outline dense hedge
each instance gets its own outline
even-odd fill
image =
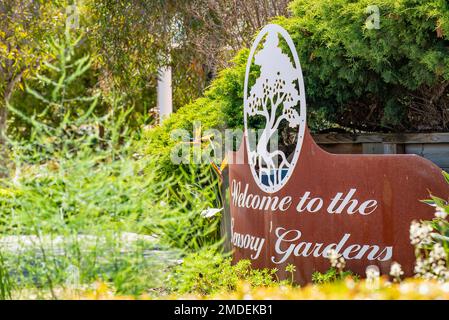
[[[380,29],[366,29],[365,22],[369,15],[366,11],[367,6],[374,3],[370,0],[320,0],[314,1],[296,0],[291,3],[292,18],[279,17],[273,21],[288,30],[294,41],[302,66],[305,81],[309,122],[309,127],[315,131],[332,128],[357,129],[369,131],[444,131],[449,129],[449,6],[446,1],[432,0],[380,0],[375,2],[380,11]],[[192,123],[196,120],[202,122],[203,129],[228,127],[233,128],[243,126],[243,85],[248,49],[243,49],[234,59],[232,67],[222,71],[201,98],[181,108],[160,126],[148,131],[145,148],[148,152],[160,156],[160,161],[167,165],[167,170],[175,169],[169,160],[171,148],[176,144],[170,137],[171,129],[184,128],[192,132]]]
[[[316,1],[296,0],[290,5],[294,16],[289,19],[282,18],[277,21],[288,30],[295,42],[303,68],[305,80],[308,108],[324,110],[327,120],[351,128],[371,130],[406,131],[434,130],[439,131],[448,129],[447,121],[449,102],[448,96],[449,64],[449,5],[447,1],[433,0],[361,0],[322,0]],[[378,5],[380,13],[380,29],[367,29],[364,24],[368,16],[365,9],[370,5]]]
[[[280,17],[274,21],[287,29],[296,45],[304,73],[309,114],[313,116],[309,123],[314,129],[322,129],[323,125],[318,119],[348,128],[377,131],[418,131],[427,130],[442,131],[448,129],[449,103],[448,91],[449,71],[449,6],[446,1],[434,0],[379,0],[374,3],[370,0],[319,0],[315,1],[295,0],[289,5],[293,15],[289,18]],[[228,126],[234,127],[242,124],[242,89],[247,51],[243,50],[235,59],[235,66],[222,72],[219,78],[213,83],[203,99],[186,106],[179,112],[195,114],[196,108],[226,113]],[[369,15],[366,11],[367,6],[375,4],[380,8],[380,29],[366,29],[365,22]],[[174,119],[165,125],[168,129],[183,116],[174,115]]]

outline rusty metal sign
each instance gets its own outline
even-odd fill
[[[429,161],[416,155],[337,155],[328,153],[318,147],[313,140],[306,125],[306,107],[305,92],[299,60],[293,42],[287,32],[277,25],[268,25],[260,32],[253,45],[248,60],[244,92],[245,134],[239,150],[228,154],[229,161],[230,233],[234,261],[250,259],[255,267],[277,268],[279,278],[288,277],[285,268],[289,263],[296,266],[295,280],[301,284],[309,282],[314,271],[325,272],[330,266],[327,257],[331,249],[345,257],[347,269],[363,276],[367,267],[373,265],[377,266],[382,274],[388,274],[391,263],[395,261],[401,264],[406,275],[412,275],[414,260],[414,251],[409,239],[409,228],[412,220],[429,219],[433,217],[433,208],[419,201],[429,198],[429,192],[444,197],[449,193],[449,189],[442,176],[439,168]]]

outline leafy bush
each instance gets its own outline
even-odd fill
[[[368,0],[321,0],[317,1],[295,0],[289,5],[293,16],[276,18],[273,22],[282,25],[291,35],[299,55],[304,75],[308,107],[309,125],[314,131],[334,127],[380,131],[449,130],[449,122],[445,121],[447,114],[449,84],[449,6],[447,2],[436,0],[395,1],[383,0],[375,2],[380,12],[380,29],[369,29],[364,25],[369,15],[365,10],[372,2]],[[235,58],[233,67],[224,70],[212,84],[204,97],[180,109],[179,113],[192,115],[201,110],[194,119],[208,123],[202,115],[205,111],[216,114],[220,124],[225,124],[232,128],[241,126],[243,122],[243,87],[247,50],[242,50]],[[162,130],[186,126],[186,117],[176,116]]]
[[[254,287],[261,287],[278,285],[279,283],[275,277],[276,269],[252,269],[250,260],[240,260],[236,265],[231,265],[231,258],[227,258],[209,249],[186,256],[181,264],[173,270],[171,281],[172,290],[179,294],[190,293],[194,293],[203,295],[231,291],[236,289],[239,282],[245,280],[250,285]]]
[[[423,221],[419,222],[415,221],[410,225],[410,236],[411,244],[414,245],[416,256],[415,273],[417,277],[444,282],[449,280],[449,223],[447,219],[449,212],[449,206],[448,201],[432,195],[430,200],[426,200],[425,202],[435,207],[435,218],[431,221]],[[443,171],[443,175],[449,184],[449,174]]]
[[[140,294],[149,288],[164,286],[163,280],[169,267],[182,254],[182,250],[171,247],[166,239],[171,233],[157,222],[160,217],[183,211],[171,205],[160,205],[162,200],[168,201],[167,189],[171,182],[155,183],[157,170],[151,157],[134,157],[130,141],[121,143],[119,138],[132,138],[122,134],[122,123],[109,122],[99,122],[107,128],[103,138],[96,132],[81,133],[77,132],[69,133],[61,128],[48,129],[53,134],[49,135],[40,127],[32,133],[33,141],[10,141],[14,166],[11,178],[1,179],[0,214],[1,243],[5,261],[3,270],[7,270],[17,290],[36,287],[50,290],[56,298],[55,288],[67,286],[67,280],[76,275],[76,286],[91,283],[99,279],[113,284],[117,291],[132,294]],[[198,213],[198,209],[192,205],[191,210]],[[196,229],[199,238],[202,230]]]
[[[243,121],[243,113],[241,112],[243,104],[243,88],[246,59],[248,52],[244,49],[233,61],[234,67],[223,70],[202,97],[183,107],[163,121],[162,125],[149,129],[144,135],[144,144],[141,146],[144,153],[150,153],[157,158],[164,168],[164,172],[170,172],[175,171],[180,167],[171,162],[170,157],[171,152],[178,141],[171,138],[171,133],[177,129],[185,129],[193,139],[194,126],[194,122],[200,123],[202,131],[213,129],[223,130],[227,127],[242,127]]]
[[[49,84],[39,91],[30,88],[28,92],[48,104],[43,108],[56,117],[49,121],[42,121],[39,117],[27,115],[14,106],[9,106],[10,111],[28,123],[30,130],[29,135],[12,135],[8,137],[9,160],[8,177],[0,180],[0,245],[4,260],[0,261],[0,293],[6,297],[12,289],[16,295],[24,291],[37,289],[39,297],[48,291],[52,298],[58,298],[61,288],[79,288],[100,280],[113,285],[117,293],[122,293],[139,295],[152,289],[166,290],[167,271],[187,251],[217,244],[219,237],[216,218],[206,219],[199,213],[211,204],[206,187],[200,190],[194,181],[186,182],[191,176],[187,172],[180,192],[186,193],[181,200],[174,198],[172,190],[176,180],[171,176],[164,180],[159,179],[160,168],[152,156],[137,154],[134,146],[140,135],[129,130],[126,124],[129,113],[119,110],[100,118],[94,116],[95,98],[85,98],[89,92],[82,92],[69,100],[90,102],[89,110],[73,117],[77,104],[65,104],[64,97],[58,94],[65,92],[70,83],[63,79],[76,79],[80,74],[76,68],[66,70],[61,78],[58,71],[45,81]],[[68,50],[62,50],[54,64],[67,60],[66,54],[72,54],[73,47]],[[74,66],[89,66],[85,57],[72,61]]]
[[[338,281],[341,281],[349,277],[355,280],[358,280],[359,276],[355,275],[350,271],[339,272],[336,268],[332,267],[324,273],[321,273],[317,271],[312,274],[312,282],[316,284],[321,284],[330,283]]]
[[[328,0],[313,1],[295,0],[290,7],[294,16],[290,19],[281,18],[277,22],[285,26],[292,36],[303,65],[308,104],[311,109],[325,109],[329,119],[343,126],[366,130],[445,130],[449,128],[439,115],[447,103],[447,80],[449,80],[448,56],[449,24],[449,7],[447,2],[436,0],[395,1],[391,0],[382,0],[374,3],[380,10],[380,29],[368,29],[364,24],[369,15],[366,10],[369,5],[373,5],[372,1],[366,0],[353,1],[347,0],[332,1]]]
[[[45,136],[40,132],[32,144],[15,143],[12,148],[14,152],[15,174],[13,179],[1,179],[0,184],[2,189],[0,215],[1,244],[5,259],[4,268],[14,281],[16,290],[36,287],[50,290],[56,298],[55,287],[66,286],[71,273],[66,270],[76,269],[76,285],[87,284],[99,279],[113,283],[118,292],[140,294],[149,288],[163,286],[167,269],[183,252],[169,246],[162,235],[166,235],[164,227],[157,223],[158,217],[168,215],[171,210],[177,211],[173,206],[162,206],[159,202],[165,199],[164,190],[169,186],[169,182],[162,185],[154,182],[157,171],[150,157],[133,158],[129,144],[120,144],[120,150],[109,147],[94,147],[92,141],[102,139],[97,135],[91,134],[69,139],[66,135],[61,146],[59,136]],[[36,163],[39,153],[44,163]],[[109,130],[118,130],[108,123]]]
[[[205,131],[211,129],[216,129],[222,132],[226,127],[226,123],[231,123],[234,127],[242,126],[242,119],[241,108],[235,108],[236,105],[243,105],[242,95],[247,51],[243,50],[234,60],[235,68],[224,69],[206,92],[205,96],[183,107],[163,121],[161,125],[145,131],[141,140],[137,143],[136,148],[143,154],[150,154],[159,165],[158,181],[163,181],[170,177],[176,177],[171,195],[180,203],[189,202],[188,197],[193,193],[186,190],[186,185],[196,189],[195,194],[199,195],[206,207],[222,208],[219,195],[220,189],[218,177],[213,171],[210,163],[204,162],[200,163],[176,164],[172,162],[172,156],[176,146],[184,142],[171,136],[174,130],[186,130],[189,137],[186,142],[195,140],[195,126],[200,127],[202,137]],[[202,150],[210,150],[210,143],[202,141],[201,146]]]
[[[218,207],[216,191],[218,181],[211,181],[210,175],[204,175],[200,178],[196,166],[186,166],[186,169],[180,167],[178,177],[174,174],[169,176],[164,182],[159,174],[160,168],[157,164],[150,168],[155,175],[149,183],[158,184],[164,187],[163,196],[158,204],[163,210],[159,213],[151,216],[145,226],[146,232],[157,234],[162,242],[176,248],[189,252],[200,250],[201,248],[208,247],[217,249],[221,243],[219,225],[220,219],[220,215],[216,215],[212,217],[205,217],[203,214],[206,209]]]
[[[13,289],[13,286],[11,282],[10,276],[8,272],[8,270],[5,265],[5,261],[2,252],[0,252],[0,299],[3,300],[10,298],[11,298],[11,293]]]

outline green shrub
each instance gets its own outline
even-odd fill
[[[169,242],[172,230],[157,222],[162,217],[186,213],[184,208],[173,203],[162,205],[162,201],[168,202],[167,190],[170,186],[170,181],[156,183],[157,168],[151,158],[134,156],[129,142],[121,143],[103,139],[93,132],[81,135],[48,136],[41,131],[32,134],[34,140],[22,142],[10,141],[14,166],[11,177],[0,180],[1,193],[0,222],[1,243],[4,259],[1,270],[9,275],[19,291],[26,288],[38,288],[51,291],[54,298],[58,297],[57,287],[65,287],[71,276],[67,270],[77,269],[77,286],[89,284],[97,280],[113,283],[119,293],[141,294],[150,288],[164,287],[164,280],[169,267],[183,252]],[[111,137],[123,126],[102,122],[106,129],[105,136]],[[178,224],[184,228],[183,233],[189,232],[190,225],[178,218]],[[191,204],[190,210],[199,216],[200,209]],[[199,239],[202,230],[198,227],[195,234]],[[101,147],[92,141],[102,141]],[[178,241],[179,248],[185,244]]]
[[[449,6],[447,2],[436,0],[382,0],[374,2],[367,0],[352,1],[348,0],[322,0],[318,1],[294,0],[290,6],[293,15],[292,19],[281,18],[276,21],[284,26],[290,32],[297,48],[304,72],[308,105],[310,109],[325,109],[329,119],[341,125],[358,129],[375,130],[418,130],[423,129],[444,130],[448,128],[439,116],[434,116],[448,102],[447,97],[446,83],[449,78],[449,50],[447,45],[449,38]],[[368,29],[364,24],[369,15],[365,9],[370,5],[378,6],[380,13],[380,29]]]
[[[416,259],[415,268],[415,272],[416,276],[429,280],[437,280],[443,282],[449,281],[449,223],[447,219],[449,214],[449,206],[448,201],[432,195],[430,200],[426,200],[425,202],[435,207],[435,215],[433,220],[429,221],[420,221],[422,222],[413,221],[410,227],[410,237],[411,243],[415,248]],[[443,171],[446,182],[449,183],[449,174]]]
[[[11,298],[11,293],[14,287],[13,288],[13,283],[11,282],[11,278],[7,268],[5,264],[5,260],[2,252],[0,252],[0,300],[5,300],[9,298]]]
[[[144,135],[143,145],[141,147],[144,153],[151,153],[164,168],[163,173],[174,172],[180,167],[171,162],[170,157],[171,152],[178,141],[171,138],[172,131],[176,129],[185,129],[193,139],[194,122],[200,122],[202,132],[209,129],[215,129],[222,130],[226,128],[243,127],[243,88],[246,61],[248,50],[242,50],[233,61],[234,67],[223,70],[211,85],[202,97],[183,107],[163,121],[162,125],[153,128],[147,131]]]
[[[347,271],[339,272],[336,268],[332,267],[324,273],[319,272],[317,271],[312,274],[312,282],[315,284],[321,284],[330,283],[338,281],[341,281],[349,277],[355,280],[359,280],[359,276],[354,274],[350,271]]]
[[[188,293],[194,293],[203,295],[236,290],[237,286],[240,281],[245,281],[254,287],[273,286],[279,284],[276,278],[276,269],[252,269],[250,260],[241,260],[235,265],[231,265],[231,258],[227,258],[213,250],[207,249],[189,255],[185,257],[180,265],[174,269],[170,280],[171,284],[172,290],[179,294]]]
[[[8,176],[0,180],[0,251],[4,259],[0,261],[0,294],[8,298],[10,283],[14,283],[14,296],[25,290],[37,289],[39,297],[49,291],[52,298],[58,298],[63,287],[84,287],[98,280],[113,284],[118,293],[138,295],[155,288],[162,290],[167,287],[165,280],[172,265],[185,253],[204,247],[217,245],[219,238],[217,218],[205,219],[200,212],[212,205],[210,188],[200,188],[198,184],[209,184],[186,171],[182,185],[176,184],[181,177],[168,176],[160,180],[158,164],[151,155],[140,155],[134,147],[141,134],[128,130],[127,119],[131,111],[114,110],[113,114],[100,118],[94,116],[95,98],[89,98],[87,89],[69,100],[89,102],[90,106],[87,112],[76,115],[76,104],[66,104],[63,94],[70,83],[64,79],[76,79],[80,73],[74,68],[61,73],[56,72],[47,80],[48,85],[39,90],[29,89],[29,93],[49,104],[43,108],[55,116],[50,122],[33,115],[29,116],[13,105],[8,109],[30,126],[29,135],[11,135],[7,138],[9,155]],[[65,54],[71,54],[71,50],[62,50],[53,63],[57,65],[62,60],[67,61]],[[172,190],[175,185],[184,197],[176,198]],[[82,58],[73,60],[74,65],[83,65],[87,60]]]
[[[136,146],[142,154],[150,154],[159,165],[158,181],[163,181],[170,177],[176,177],[175,185],[172,189],[172,196],[179,202],[190,202],[187,198],[193,192],[186,192],[185,187],[196,188],[195,194],[202,194],[201,199],[207,200],[203,202],[208,207],[220,208],[222,205],[219,198],[219,183],[218,176],[214,173],[210,163],[186,164],[176,164],[171,161],[172,152],[181,141],[174,139],[171,135],[174,130],[181,129],[186,130],[192,141],[194,137],[194,126],[197,121],[201,129],[201,137],[207,129],[217,129],[223,133],[224,129],[229,126],[241,127],[243,123],[243,116],[241,112],[243,103],[242,95],[247,51],[243,50],[234,60],[235,67],[223,70],[207,91],[204,96],[181,108],[164,121],[161,125],[147,130]],[[203,151],[208,149],[209,145],[206,141],[202,146]],[[217,162],[222,160],[218,158]]]
[[[449,6],[447,2],[438,0],[381,0],[374,3],[369,0],[320,0],[316,1],[296,0],[289,5],[292,13],[290,18],[280,17],[272,21],[287,29],[295,44],[301,63],[304,76],[308,109],[309,125],[314,131],[334,127],[380,131],[449,130],[449,123],[444,120],[447,115],[449,70]],[[156,140],[163,136],[167,138],[171,128],[188,128],[195,119],[209,125],[226,125],[231,128],[241,127],[243,122],[243,86],[248,50],[242,50],[234,59],[234,66],[221,72],[202,98],[180,109],[181,115],[175,115],[155,133],[148,134]],[[374,4],[380,8],[380,29],[368,29],[364,24],[369,16],[365,8]],[[215,116],[215,121],[208,121]]]

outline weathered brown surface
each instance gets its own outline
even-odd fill
[[[384,142],[409,144],[410,143],[449,143],[449,133],[406,133],[402,134],[396,133],[390,133],[380,134],[374,133],[360,134],[338,133],[329,133],[327,134],[314,134],[313,137],[315,142],[319,144],[329,144],[352,143],[380,143]]]
[[[255,183],[246,159],[246,144],[242,143],[239,151],[229,156],[244,159],[244,164],[230,164],[229,169],[230,192],[233,192],[232,181],[241,182],[243,191],[246,183],[248,184],[248,194],[283,197],[288,195],[292,196],[292,204],[286,212],[242,208],[234,205],[231,197],[231,218],[234,222],[232,233],[245,234],[265,238],[265,243],[258,258],[252,261],[256,267],[278,267],[280,277],[288,276],[284,270],[288,263],[293,263],[296,267],[295,280],[302,284],[311,280],[312,273],[317,270],[323,272],[330,268],[329,260],[321,256],[290,256],[285,262],[278,264],[272,263],[272,258],[278,261],[281,256],[274,251],[276,240],[275,230],[280,227],[290,230],[300,230],[302,234],[298,240],[290,243],[286,242],[281,247],[285,251],[289,244],[297,244],[301,242],[312,242],[312,250],[316,243],[323,243],[322,249],[329,244],[338,243],[345,234],[351,234],[341,252],[350,245],[379,245],[379,252],[385,247],[391,246],[393,250],[392,258],[386,261],[368,260],[366,255],[360,259],[347,259],[347,269],[364,276],[367,265],[378,265],[382,274],[388,274],[391,261],[397,261],[402,265],[406,275],[412,275],[414,260],[414,252],[409,240],[409,227],[412,220],[433,219],[433,209],[418,200],[429,198],[429,192],[444,198],[449,194],[449,189],[441,174],[441,170],[429,161],[416,155],[339,155],[327,153],[317,146],[306,128],[305,136],[300,156],[291,177],[281,190],[272,194],[264,193]],[[341,213],[328,213],[326,209],[332,198],[339,192],[347,194],[350,189],[357,189],[352,199],[362,202],[372,199],[377,201],[377,207],[372,213],[365,215],[358,213],[348,214],[347,208]],[[323,198],[324,206],[315,213],[305,212],[298,213],[296,209],[299,198],[306,192],[310,192],[312,197]],[[253,251],[234,246],[234,261],[245,258],[249,259]]]
[[[362,144],[341,143],[343,144],[321,144],[320,147],[326,151],[330,153],[337,154],[363,154],[363,149]]]

